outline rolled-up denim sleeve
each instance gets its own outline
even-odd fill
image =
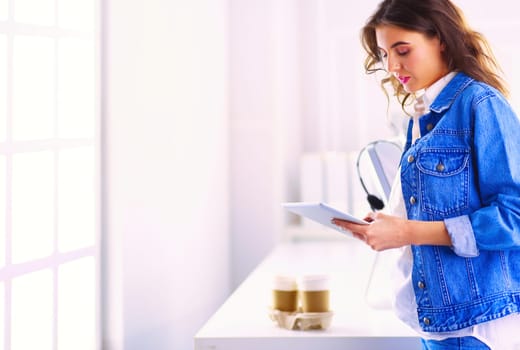
[[[452,248],[456,254],[462,257],[475,257],[479,255],[479,251],[477,247],[475,236],[468,216],[466,215],[443,220],[445,224],[452,243]]]

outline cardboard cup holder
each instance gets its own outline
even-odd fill
[[[333,311],[323,312],[301,312],[301,309],[295,312],[286,312],[271,308],[269,311],[269,315],[272,320],[277,323],[279,327],[291,330],[308,330],[327,329],[331,323],[333,315]]]

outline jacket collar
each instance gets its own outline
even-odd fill
[[[430,110],[437,113],[440,113],[450,108],[450,107],[458,96],[474,79],[468,76],[462,72],[458,72],[457,74],[447,85],[439,94],[430,106]]]

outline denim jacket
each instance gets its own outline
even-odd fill
[[[430,107],[430,111],[420,118],[421,138],[411,145],[411,123],[408,129],[407,141],[401,162],[401,179],[408,217],[412,220],[431,221],[444,221],[454,247],[434,246],[412,246],[413,260],[412,282],[418,307],[418,318],[421,328],[427,332],[441,332],[454,331],[520,311],[520,121],[506,100],[497,90],[462,73],[458,73],[440,93]]]

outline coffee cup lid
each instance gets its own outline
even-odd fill
[[[311,275],[304,275],[299,278],[299,287],[301,290],[312,291],[326,290],[330,288],[329,287],[330,276],[325,274],[315,274]]]
[[[297,290],[297,285],[296,278],[291,276],[285,275],[275,275],[273,279],[273,289],[287,291],[292,291]]]

